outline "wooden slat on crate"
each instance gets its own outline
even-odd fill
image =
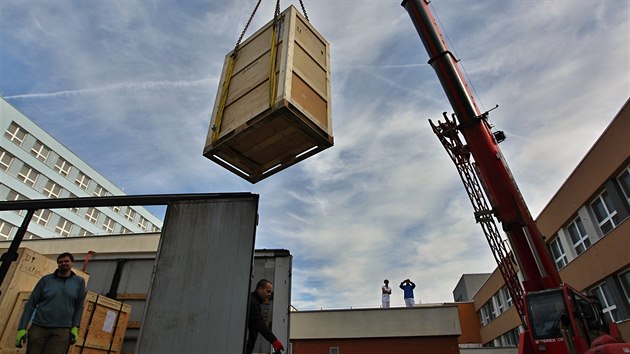
[[[147,293],[120,293],[116,294],[116,300],[146,300],[147,296]]]

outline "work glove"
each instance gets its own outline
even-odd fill
[[[26,342],[26,338],[27,330],[25,329],[19,329],[16,336],[15,342],[15,346],[19,348],[22,348],[22,344]]]
[[[276,352],[279,352],[284,350],[284,348],[282,344],[279,340],[277,340],[272,343],[272,345],[273,347]]]
[[[70,333],[71,333],[70,340],[71,344],[72,344],[76,343],[78,336],[78,327],[72,327]]]

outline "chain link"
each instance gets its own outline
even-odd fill
[[[245,27],[239,37],[236,44],[232,55],[235,56],[238,50],[244,35],[246,33],[247,29],[251,23],[252,20],[262,0],[258,0],[258,1],[246,24]]]
[[[303,14],[306,20],[310,22],[310,21],[307,14],[302,0],[299,1],[303,12]]]

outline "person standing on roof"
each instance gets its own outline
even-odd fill
[[[406,307],[412,307],[415,305],[414,294],[413,289],[415,289],[416,285],[409,279],[405,279],[400,285],[399,287],[404,291],[404,299]]]
[[[283,344],[279,341],[266,324],[263,317],[261,305],[271,299],[273,291],[273,285],[268,279],[262,279],[257,283],[255,291],[251,293],[249,304],[248,325],[249,334],[246,346],[246,354],[252,354],[259,332],[267,341],[269,341],[272,345],[276,353],[284,350]]]
[[[382,308],[390,308],[390,301],[391,289],[389,286],[389,282],[386,278],[384,281],[384,285],[382,287]]]
[[[78,336],[78,331],[84,306],[85,292],[85,280],[72,271],[74,256],[68,252],[60,254],[57,258],[58,269],[52,274],[46,275],[39,280],[32,292],[22,314],[19,324],[15,343],[16,347],[21,347],[28,336],[26,354],[66,354],[71,343],[75,343]],[[27,330],[28,325],[34,313],[31,328]]]

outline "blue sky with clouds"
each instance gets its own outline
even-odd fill
[[[426,121],[440,119],[442,111],[452,112],[409,16],[398,1],[304,1],[311,24],[331,43],[331,79],[335,146],[263,181],[253,185],[201,156],[225,55],[233,48],[256,1],[6,1],[0,2],[0,95],[129,194],[220,192],[246,191],[260,194],[260,221],[257,232],[256,248],[287,248],[294,256],[292,303],[299,309],[379,306],[381,281],[387,277],[394,285],[408,277],[417,282],[416,297],[424,302],[452,302],[452,291],[462,273],[492,272],[495,264],[455,169]],[[537,216],[629,97],[629,2],[621,0],[586,1],[434,0],[431,5],[468,77],[482,111],[500,105],[490,116],[491,123],[508,135],[501,147],[533,215]],[[275,1],[262,1],[248,35],[271,19]],[[402,291],[394,290],[392,306],[403,306]],[[297,1],[281,1],[281,10],[292,4],[300,8]]]

